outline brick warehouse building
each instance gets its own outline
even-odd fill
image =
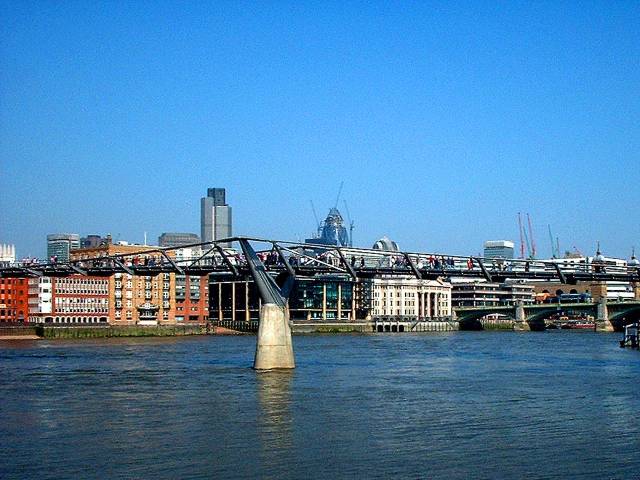
[[[57,278],[49,277],[35,277],[29,279],[29,323],[91,324],[106,324],[108,320],[108,279],[101,277],[89,277],[78,275]]]
[[[108,282],[107,291],[108,305],[107,322],[113,325],[165,325],[188,324],[204,324],[208,318],[208,287],[207,276],[191,276],[165,272],[155,276],[141,276],[124,273],[117,273],[104,279]],[[152,251],[158,247],[114,244],[109,241],[104,245],[72,251],[71,256],[73,260],[90,260],[109,255],[130,254],[142,252],[137,258],[127,257],[124,261],[161,261],[161,254]],[[189,258],[198,255],[199,250],[185,248],[167,252],[168,256],[178,259]]]
[[[71,324],[157,325],[203,324],[208,320],[208,292],[207,277],[179,275],[172,273],[162,273],[155,276],[142,276],[118,273],[107,277],[75,275],[59,278],[43,277],[29,279],[29,320],[34,323]],[[160,261],[161,254],[152,251],[158,247],[113,244],[109,241],[101,246],[73,250],[70,257],[74,260],[97,261],[107,255],[124,255],[141,252],[134,261],[134,256],[125,258],[125,263],[151,261]],[[198,253],[187,249],[175,252],[167,252],[175,258],[187,258]]]
[[[0,323],[23,323],[28,321],[28,281],[24,278],[0,278]]]

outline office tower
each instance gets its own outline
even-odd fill
[[[490,259],[494,258],[513,259],[514,257],[514,242],[505,240],[499,240],[495,241],[486,241],[484,244],[484,257]]]
[[[201,238],[202,242],[209,242],[220,239],[227,238],[232,236],[232,209],[226,202],[226,193],[224,188],[208,188],[206,197],[201,198]]]
[[[61,233],[63,234],[51,234],[47,235],[47,254],[48,260],[51,260],[54,256],[57,262],[68,262],[70,257],[70,252],[71,250],[80,248],[80,236],[76,234]]]

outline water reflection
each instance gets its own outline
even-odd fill
[[[282,370],[257,373],[257,381],[259,408],[258,433],[262,451],[268,457],[276,451],[286,451],[292,446],[292,433],[293,425],[291,407],[291,383],[294,375],[294,371]]]
[[[297,338],[297,370],[257,373],[247,366],[247,353],[254,347],[255,338],[214,336],[177,342],[107,340],[87,342],[38,342],[32,349],[0,348],[0,450],[10,461],[0,462],[1,480],[32,478],[79,478],[94,480],[105,478],[206,478],[225,479],[426,478],[450,480],[474,478],[524,478],[567,479],[637,478],[640,464],[640,398],[638,352],[618,348],[619,335],[558,333],[540,334],[458,332],[448,335],[305,336]]]

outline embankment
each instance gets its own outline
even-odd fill
[[[202,335],[207,333],[205,326],[195,325],[179,326],[104,326],[88,327],[64,327],[36,326],[35,331],[38,336],[47,339],[70,339],[93,338],[122,337],[158,337],[175,336]]]

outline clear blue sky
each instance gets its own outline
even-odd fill
[[[0,243],[16,243],[19,255],[44,255],[47,232],[99,233],[141,243],[146,230],[151,240],[164,231],[199,231],[199,200],[208,187],[225,187],[234,212],[234,233],[298,240],[315,230],[310,198],[322,218],[333,204],[341,180],[355,226],[355,243],[366,247],[385,234],[405,248],[454,253],[478,253],[486,239],[518,239],[516,212],[531,212],[540,253],[550,254],[547,223],[560,238],[561,248],[592,252],[599,239],[606,254],[628,257],[632,245],[640,246],[640,2],[631,2],[333,2],[27,2],[0,2]]]

